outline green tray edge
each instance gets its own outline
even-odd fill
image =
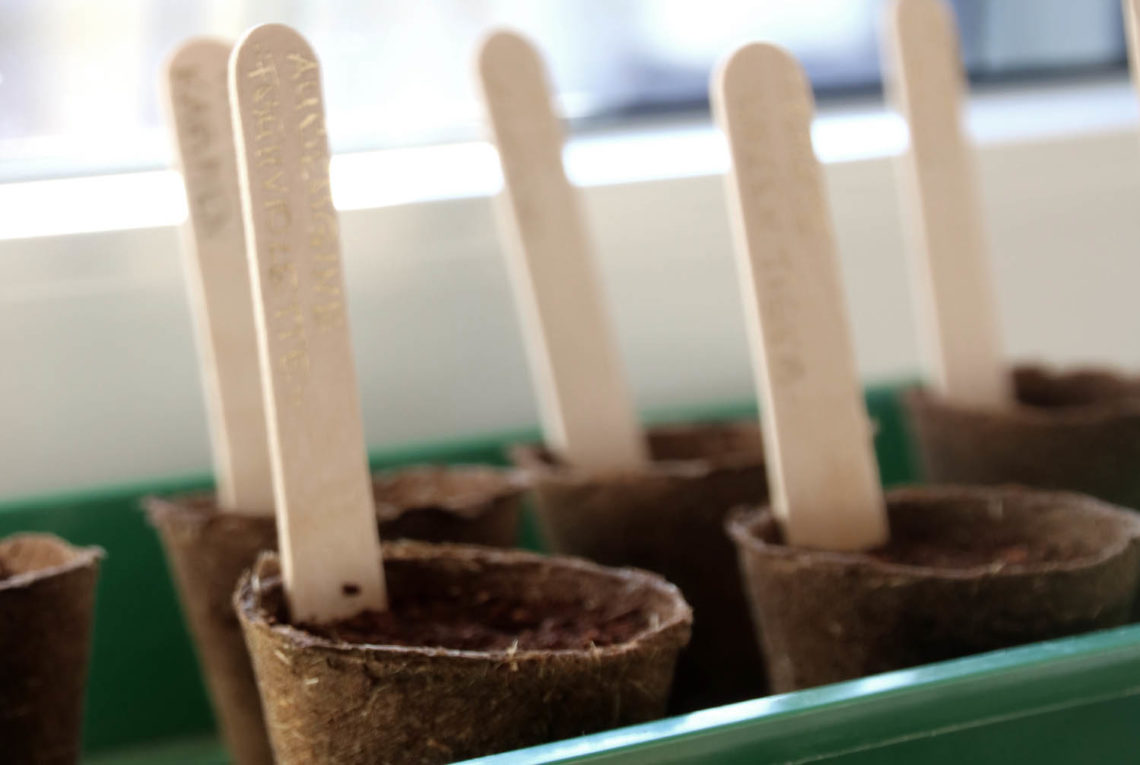
[[[484,765],[509,765],[515,763],[599,763],[748,762],[920,762],[924,763],[1045,762],[1132,762],[1140,751],[1140,624],[1004,650],[799,692],[764,698],[673,718],[467,761]]]

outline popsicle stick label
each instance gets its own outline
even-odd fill
[[[563,138],[539,54],[526,40],[510,32],[497,32],[486,39],[479,52],[479,74],[491,126],[499,152],[506,185],[500,218],[506,237],[512,281],[523,324],[547,442],[566,462],[587,469],[617,469],[641,466],[648,457],[608,319],[577,194],[566,177],[562,160]]]
[[[345,288],[341,265],[338,221],[331,199],[328,170],[329,155],[318,61],[305,40],[286,26],[268,25],[251,30],[236,48],[229,64],[243,201],[253,279],[261,366],[266,400],[283,574],[294,620],[328,620],[387,605],[359,405],[359,397],[345,311]]]
[[[195,323],[214,454],[218,504],[223,509],[246,513],[272,513],[273,495],[263,397],[259,375],[253,305],[242,221],[227,81],[230,46],[222,41],[200,38],[185,42],[170,58],[164,71],[164,89],[190,212],[185,245],[186,270]]]
[[[1133,86],[1140,97],[1140,0],[1123,0],[1123,8],[1127,39],[1130,75]]]
[[[925,345],[933,383],[947,399],[972,406],[1002,406],[1012,397],[1004,362],[995,297],[991,279],[974,158],[963,132],[961,106],[964,78],[953,19],[947,6],[939,0],[896,0],[889,14],[887,54],[888,92],[910,127],[910,147],[901,160],[903,205],[912,223],[915,279],[927,338]]]
[[[847,320],[844,297],[820,167],[812,149],[810,131],[813,107],[809,85],[794,58],[775,46],[756,44],[739,49],[722,68],[713,89],[718,119],[729,139],[733,166],[729,186],[737,243],[737,252],[760,399],[773,506],[790,545],[835,550],[856,550],[877,546],[887,539],[886,513],[873,452],[872,431],[864,407]]]

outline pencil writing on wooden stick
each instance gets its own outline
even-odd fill
[[[719,71],[713,92],[718,120],[729,140],[732,162],[729,190],[741,284],[746,307],[762,417],[773,507],[790,545],[835,550],[857,550],[877,546],[887,540],[886,512],[873,450],[872,433],[861,394],[821,169],[812,149],[810,129],[813,109],[810,87],[798,63],[786,52],[773,45],[751,44],[735,52]]]
[[[387,602],[347,317],[337,217],[329,190],[329,156],[318,60],[302,36],[282,25],[264,25],[249,31],[233,50],[229,71],[243,208],[252,277],[261,371],[265,397],[283,577],[294,621],[328,621],[367,609],[385,609]]]

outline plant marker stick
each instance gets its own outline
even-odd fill
[[[294,621],[330,621],[367,609],[385,610],[387,602],[347,319],[337,217],[330,194],[329,158],[319,65],[309,44],[291,28],[273,24],[253,28],[236,46],[230,60],[229,73],[243,210],[252,278],[284,583]]]
[[[563,136],[552,106],[541,57],[529,42],[510,32],[496,32],[485,40],[478,54],[478,67],[486,107],[504,172],[506,209],[500,219],[513,247],[509,247],[512,278],[522,317],[547,443],[570,464],[587,469],[613,469],[635,467],[647,462],[646,449],[608,322],[578,197],[565,175],[562,158]]]
[[[884,544],[888,535],[886,513],[873,451],[872,432],[862,398],[847,320],[837,258],[820,165],[813,151],[810,132],[813,106],[809,84],[795,59],[775,45],[751,44],[736,51],[719,72],[714,87],[718,119],[729,140],[733,168],[729,182],[738,258],[756,374],[774,509],[789,545],[839,551],[861,550]]]
[[[950,11],[941,0],[897,0],[889,14],[886,54],[890,94],[909,125],[910,146],[903,158],[904,207],[911,215],[916,249],[914,261],[919,300],[928,332],[927,353],[933,368],[933,383],[945,398],[964,405],[998,407],[1008,403],[1012,396],[1005,369],[995,297],[988,267],[987,249],[973,155],[963,133],[961,106],[964,84],[956,34]]]
[[[1126,29],[1131,80],[1134,88],[1137,92],[1138,97],[1140,97],[1140,0],[1123,0],[1123,10]]]
[[[184,230],[184,250],[213,446],[218,507],[235,512],[265,514],[273,513],[273,492],[248,263],[246,255],[227,83],[227,66],[231,48],[225,41],[197,37],[181,45],[168,60],[163,72],[163,89],[190,211],[189,224]]]

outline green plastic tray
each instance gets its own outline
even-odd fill
[[[1140,626],[1006,651],[721,708],[485,759],[489,762],[937,762],[1140,762]],[[0,536],[22,530],[52,531],[78,544],[99,544],[109,552],[100,578],[85,733],[86,761],[106,765],[137,763],[224,763],[198,671],[157,539],[138,508],[139,498],[150,493],[163,494],[209,487],[205,476],[0,503]],[[913,479],[908,444],[893,387],[868,391],[868,406],[877,424],[876,445],[883,480],[888,486]],[[503,446],[537,436],[525,431],[442,445],[414,447],[372,455],[375,468],[422,462],[503,464]],[[752,406],[724,406],[651,417],[654,421],[711,420],[756,416]],[[528,516],[523,535],[529,546],[542,547]]]
[[[471,761],[482,763],[698,763],[921,763],[925,765],[1002,763],[1140,763],[1140,625],[1100,633],[1037,644],[704,711],[680,717]]]

